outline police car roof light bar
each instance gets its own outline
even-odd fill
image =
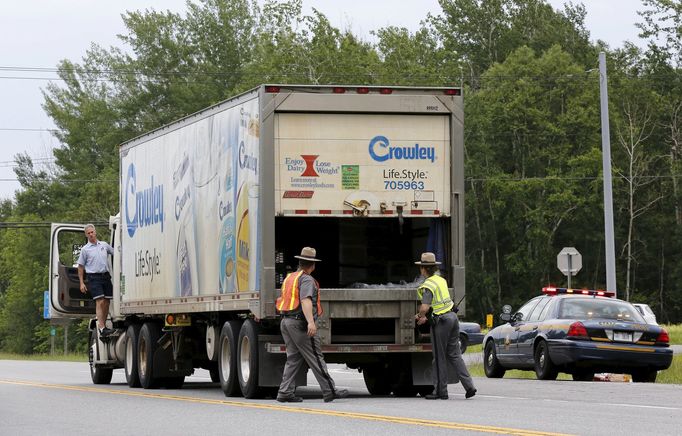
[[[600,296],[607,297],[614,297],[615,293],[610,291],[596,290],[579,289],[563,288],[558,288],[550,286],[548,287],[543,287],[542,290],[543,293],[549,295],[567,294],[582,295]]]

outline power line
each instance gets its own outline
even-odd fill
[[[39,131],[52,132],[58,132],[61,130],[57,129],[37,128],[0,128],[0,131],[24,131],[35,132]]]
[[[29,229],[50,228],[53,222],[41,221],[43,222],[0,222],[0,229]],[[99,226],[109,225],[108,221],[95,221],[90,223],[94,225]],[[84,225],[87,223],[70,223],[76,225]]]
[[[69,179],[53,178],[49,178],[51,179],[40,180],[45,182],[64,183],[105,183],[109,184],[109,183],[113,184],[114,183],[118,184],[120,180],[83,179]],[[16,178],[1,178],[0,182],[16,182],[20,180]]]

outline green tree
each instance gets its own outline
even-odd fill
[[[559,45],[581,64],[592,65],[597,56],[595,49],[589,44],[589,32],[585,29],[584,22],[586,13],[584,6],[568,4],[563,13],[556,11],[544,0],[439,0],[443,11],[442,15],[430,18],[430,22],[438,33],[445,49],[461,60],[465,81],[478,87],[478,77],[495,63],[502,62],[519,47],[526,46],[539,53],[544,51],[555,45]]]
[[[468,98],[465,137],[467,177],[469,181],[468,214],[475,217],[467,222],[467,236],[468,274],[481,279],[482,287],[475,281],[469,281],[468,291],[480,296],[484,304],[498,306],[504,301],[520,302],[536,292],[541,286],[559,278],[554,266],[557,251],[568,241],[594,243],[584,239],[586,231],[573,233],[575,228],[593,226],[596,211],[600,210],[599,184],[596,180],[600,166],[598,127],[597,81],[595,76],[588,74],[556,45],[539,57],[528,47],[518,49],[503,62],[492,67],[481,77],[481,90]],[[596,259],[588,256],[584,264],[595,265]],[[487,313],[495,307],[479,307],[480,313]]]

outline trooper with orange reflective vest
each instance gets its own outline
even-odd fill
[[[287,360],[284,368],[281,382],[276,400],[280,402],[301,402],[303,398],[295,395],[295,378],[302,366],[306,364],[313,372],[323,393],[323,398],[326,403],[338,398],[344,398],[348,396],[348,391],[344,389],[337,389],[333,380],[329,374],[321,349],[321,344],[317,331],[316,320],[322,313],[318,282],[310,275],[315,269],[315,264],[321,260],[316,258],[316,249],[309,247],[303,247],[300,256],[293,256],[299,259],[299,267],[297,271],[288,274],[283,283],[281,296],[276,300],[276,307],[281,316],[280,328],[286,347]]]
[[[448,374],[448,364],[453,365],[458,379],[462,384],[465,390],[465,398],[472,398],[477,393],[470,375],[463,360],[459,346],[459,322],[455,312],[456,308],[450,296],[446,280],[439,275],[437,265],[441,264],[432,252],[425,252],[415,264],[419,265],[421,274],[425,279],[417,290],[418,298],[422,301],[418,312],[415,316],[418,326],[430,321],[431,328],[432,356],[432,376],[434,387],[434,392],[425,396],[429,400],[450,398],[447,390]]]

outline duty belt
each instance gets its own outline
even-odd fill
[[[280,316],[283,318],[286,318],[298,320],[304,320],[305,318],[302,313],[292,314],[288,314],[284,313]]]

